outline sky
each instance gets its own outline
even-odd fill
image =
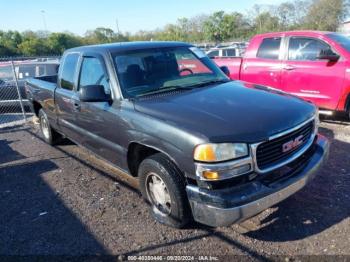
[[[116,31],[117,29],[117,21],[121,32],[129,32],[133,33],[139,30],[149,30],[160,28],[169,23],[175,23],[178,18],[185,17],[190,17],[201,14],[209,14],[215,11],[222,10],[226,12],[236,11],[245,13],[256,4],[280,4],[283,0],[222,0],[218,1],[212,0],[177,0],[173,1],[161,0],[0,0],[0,13],[1,19],[0,30],[16,30],[21,31],[30,30],[34,31],[41,30],[46,30],[54,32],[60,32],[69,31],[76,34],[83,35],[87,30],[99,27],[108,27]]]

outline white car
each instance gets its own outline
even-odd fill
[[[242,56],[243,52],[240,49],[232,47],[216,47],[211,49],[206,53],[209,58],[220,57],[238,57]]]

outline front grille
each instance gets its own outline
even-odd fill
[[[314,131],[314,120],[307,123],[298,129],[291,132],[287,134],[269,141],[261,143],[256,150],[256,158],[258,169],[263,170],[272,167],[282,162],[287,160],[300,150],[310,139]],[[283,152],[283,145],[298,138],[300,136],[302,136],[301,143],[293,148],[286,152]]]

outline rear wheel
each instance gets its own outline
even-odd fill
[[[180,228],[184,227],[191,219],[192,217],[189,205],[185,188],[185,182],[183,176],[173,162],[164,155],[159,153],[151,156],[143,161],[140,165],[138,173],[139,175],[140,187],[143,197],[148,201],[151,206],[151,212],[155,219],[159,222],[173,227]]]
[[[60,134],[59,134],[51,127],[47,116],[43,109],[39,109],[39,114],[40,128],[44,139],[48,144],[53,145],[57,143],[57,142],[60,138]]]

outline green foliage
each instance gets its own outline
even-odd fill
[[[320,30],[327,31],[335,31],[338,27],[340,22],[344,20],[349,14],[349,2],[344,0],[314,0],[305,19],[304,27],[310,29]]]
[[[47,45],[48,49],[51,54],[62,54],[66,49],[75,47],[81,45],[82,41],[80,38],[74,35],[66,33],[51,33],[47,39]]]
[[[113,30],[109,28],[99,27],[92,31],[87,31],[83,40],[84,44],[99,44],[104,43],[121,42],[129,40],[124,36],[122,34],[118,34],[113,31]]]
[[[18,45],[18,49],[22,52],[20,53],[26,56],[34,56],[39,54],[41,55],[45,55],[49,53],[47,45],[45,43],[44,39],[38,38],[28,38]]]
[[[123,34],[114,32],[111,28],[101,27],[87,31],[83,37],[78,36],[68,32],[62,33],[52,33],[45,31],[27,31],[20,33],[16,31],[0,31],[0,56],[24,55],[29,56],[53,54],[58,55],[62,54],[66,49],[82,45],[130,41],[150,41],[155,40],[197,42],[217,42],[239,40],[247,40],[255,34],[268,32],[301,29],[322,30],[335,31],[339,25],[349,14],[349,0],[290,0],[277,5],[256,5],[245,15],[237,12],[229,13],[222,11],[215,12],[210,15],[200,15],[190,18],[179,18],[176,23],[167,25],[162,28],[151,31],[140,31],[134,34],[126,33]]]

